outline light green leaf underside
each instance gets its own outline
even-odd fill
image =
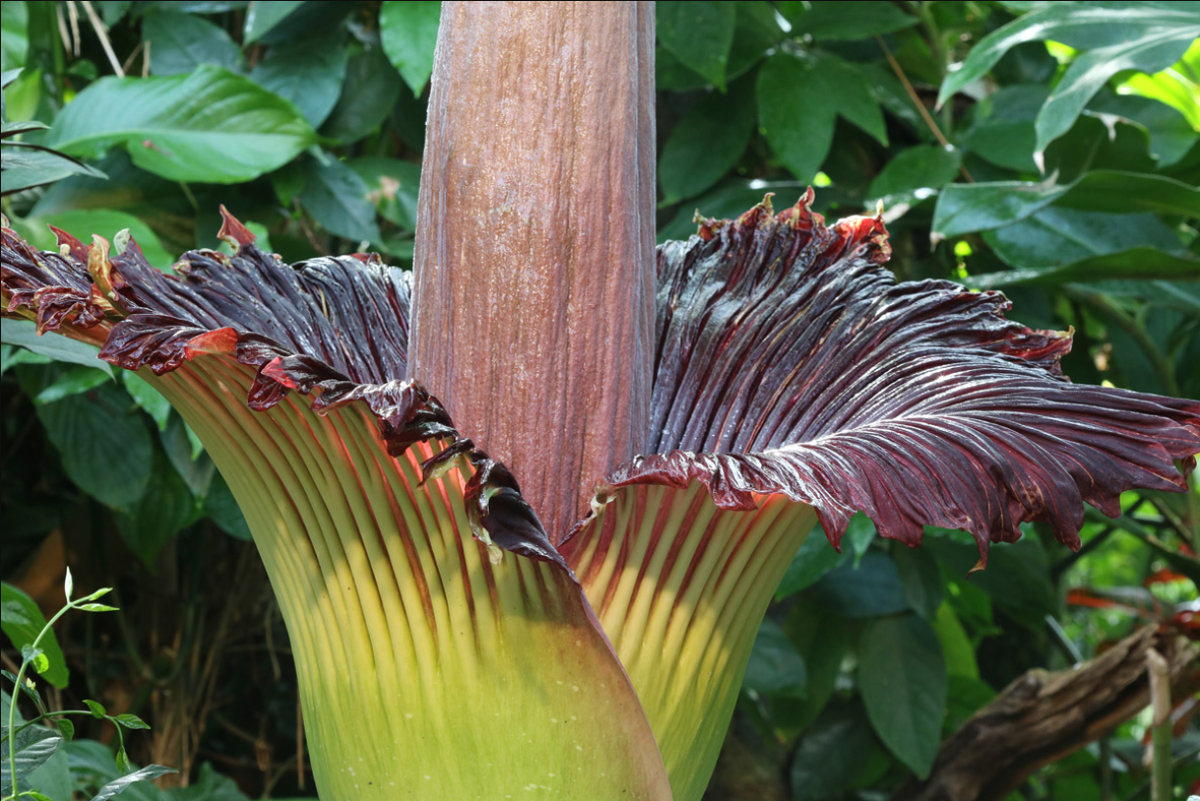
[[[245,513],[278,596],[295,652],[302,703],[319,790],[324,801],[369,801],[407,797],[463,799],[525,797],[535,790],[564,798],[667,798],[666,780],[654,741],[628,680],[599,632],[593,627],[579,589],[561,569],[506,553],[500,565],[491,566],[485,549],[471,537],[464,510],[460,467],[421,487],[419,463],[441,450],[438,443],[419,444],[397,459],[387,455],[373,414],[358,404],[317,416],[305,398],[291,394],[269,412],[253,413],[244,404],[253,372],[226,357],[204,356],[154,382],[200,436]]]
[[[699,485],[683,490],[654,486],[631,486],[617,490],[613,501],[562,547],[634,685],[658,741],[676,801],[698,801],[703,794],[724,739],[759,626],[777,584],[816,521],[812,507],[791,502],[782,495],[764,496],[757,511],[719,510]]]

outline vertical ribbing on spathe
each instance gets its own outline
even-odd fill
[[[308,399],[292,392],[270,410],[253,412],[244,405],[255,371],[221,355],[202,355],[165,377],[148,376],[199,435],[244,511],[281,606],[294,652],[310,753],[322,798],[332,801],[383,801],[398,797],[474,798],[527,792],[530,787],[554,791],[568,798],[591,798],[594,791],[650,799],[669,798],[665,774],[648,724],[626,676],[591,618],[578,586],[562,567],[507,553],[493,566],[484,547],[472,537],[462,493],[471,469],[464,459],[439,478],[423,482],[421,464],[442,450],[439,440],[415,444],[399,457],[389,457],[374,415],[365,404],[352,404],[317,415]]]
[[[780,495],[760,495],[757,510],[719,510],[704,487],[697,482],[685,490],[648,484],[612,489],[612,499],[561,547],[632,680],[658,741],[676,799],[700,799],[714,767],[732,714],[755,637],[773,593],[816,520],[814,509]]]

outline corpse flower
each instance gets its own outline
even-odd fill
[[[1058,369],[1071,337],[1006,321],[1004,296],[938,281],[898,284],[886,269],[888,238],[881,219],[856,216],[829,226],[811,209],[812,191],[778,214],[767,200],[734,220],[703,219],[690,241],[663,244],[651,260],[653,189],[648,61],[653,39],[652,5],[534,4],[473,9],[444,3],[423,177],[417,276],[361,254],[284,265],[227,212],[220,235],[235,252],[190,251],[168,275],[147,264],[135,241],[83,243],[59,230],[59,252],[36,252],[4,225],[1,290],[4,313],[36,320],[39,329],[99,344],[103,359],[149,378],[202,439],[246,514],[290,631],[317,786],[326,801],[529,797],[699,799],[714,767],[758,626],[790,559],[818,520],[835,545],[853,513],[865,511],[882,535],[918,545],[925,524],[970,531],[985,563],[989,542],[1016,540],[1022,521],[1048,521],[1062,542],[1077,548],[1084,502],[1116,516],[1120,492],[1137,487],[1181,491],[1200,445],[1200,402],[1071,384]],[[604,110],[585,123],[556,116],[520,95],[543,85]],[[544,173],[559,176],[548,198]]]

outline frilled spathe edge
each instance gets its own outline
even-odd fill
[[[812,189],[793,207],[774,215],[769,199],[735,220],[701,219],[698,237],[660,246],[656,364],[648,453],[616,468],[599,489],[593,506],[607,502],[617,488],[634,484],[704,485],[721,509],[753,509],[762,495],[779,494],[814,507],[835,548],[852,514],[864,510],[884,536],[917,545],[926,525],[963,529],[975,536],[985,565],[989,542],[1017,540],[1024,521],[1047,521],[1064,544],[1078,548],[1085,501],[1111,516],[1119,514],[1119,493],[1136,488],[1182,491],[1200,448],[1200,402],[1070,383],[1061,373],[1060,358],[1071,349],[1070,333],[1034,330],[1004,318],[1010,304],[999,292],[974,292],[947,281],[898,282],[882,265],[891,253],[879,218],[853,217],[829,226],[810,209]]]
[[[389,454],[397,457],[415,443],[438,438],[445,447],[422,466],[426,477],[435,476],[460,457],[470,463],[473,473],[465,488],[468,519],[477,538],[523,556],[553,563],[571,573],[522,495],[513,475],[457,431],[442,404],[417,382],[401,381],[406,365],[411,273],[384,265],[376,255],[315,259],[292,266],[258,248],[251,233],[222,207],[224,222],[219,236],[235,249],[233,257],[214,251],[189,251],[176,265],[176,276],[151,267],[132,238],[116,256],[109,242],[98,236],[88,248],[70,234],[55,228],[60,252],[36,252],[5,225],[2,234],[2,298],[5,315],[34,316],[40,333],[62,329],[102,344],[100,358],[134,372],[146,366],[158,376],[176,370],[201,354],[225,354],[256,370],[246,403],[257,412],[275,407],[290,390],[311,396],[312,408],[320,413],[361,400],[373,412]]]

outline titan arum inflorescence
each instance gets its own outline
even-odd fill
[[[652,4],[468,4],[444,3],[425,156],[416,276],[363,254],[287,264],[258,248],[249,232],[227,213],[221,234],[235,252],[190,251],[166,274],[148,264],[132,239],[122,250],[97,237],[88,246],[59,231],[59,252],[35,252],[5,225],[2,258],[3,313],[101,347],[100,358],[148,377],[202,439],[244,510],[289,626],[317,784],[324,800],[524,798],[533,790],[566,798],[701,798],[724,735],[758,625],[787,563],[818,520],[835,544],[853,513],[864,510],[882,535],[916,545],[926,524],[971,532],[985,561],[989,542],[1016,540],[1022,521],[1043,521],[1075,548],[1086,502],[1115,516],[1121,491],[1137,487],[1180,491],[1200,449],[1200,402],[1073,384],[1058,369],[1071,337],[1006,321],[1004,297],[938,280],[899,284],[883,266],[890,252],[881,220],[856,216],[827,227],[808,195],[778,214],[767,201],[734,220],[701,220],[697,237],[653,248]]]

